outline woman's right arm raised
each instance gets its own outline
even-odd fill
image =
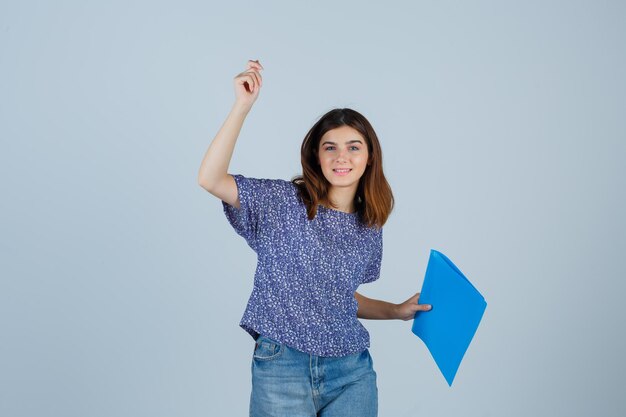
[[[234,178],[227,172],[237,139],[244,121],[259,93],[262,83],[262,78],[260,72],[263,68],[259,62],[250,60],[245,71],[237,75],[234,79],[236,98],[235,102],[229,114],[207,150],[199,170],[198,182],[201,187],[230,205],[239,208],[238,190]]]

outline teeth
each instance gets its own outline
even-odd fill
[[[351,170],[349,169],[334,169],[334,171],[339,172],[347,172]]]

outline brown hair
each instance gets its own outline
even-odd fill
[[[316,216],[318,204],[323,203],[333,204],[327,200],[330,184],[326,179],[318,163],[318,151],[320,139],[328,131],[346,125],[352,127],[362,135],[368,145],[368,164],[359,182],[355,196],[354,204],[360,221],[368,227],[383,227],[394,207],[394,200],[391,188],[384,175],[382,164],[382,151],[376,133],[367,119],[357,111],[347,108],[337,108],[326,113],[315,123],[306,135],[301,146],[301,161],[303,173],[290,181],[298,187],[300,197],[307,208],[307,219],[311,220]]]

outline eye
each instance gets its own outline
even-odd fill
[[[334,150],[334,146],[329,146],[324,149],[328,151],[329,150]]]
[[[350,148],[355,150],[359,150],[359,147],[357,146],[351,146]]]

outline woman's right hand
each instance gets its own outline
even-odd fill
[[[247,64],[247,69],[243,72],[237,75],[234,79],[234,83],[236,98],[236,105],[238,105],[250,109],[258,96],[262,83],[262,77],[260,72],[263,68],[261,64],[256,60],[249,60]]]

